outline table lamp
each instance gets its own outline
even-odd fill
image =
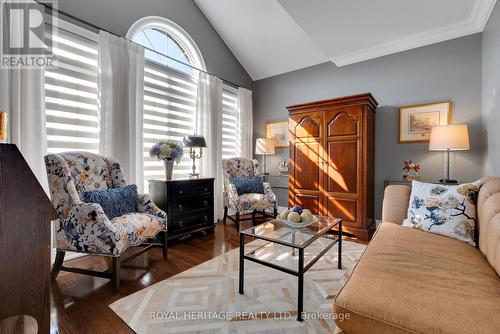
[[[268,175],[266,168],[266,159],[267,155],[274,155],[275,153],[275,147],[276,143],[275,139],[269,138],[257,138],[256,143],[255,155],[264,155],[264,175]]]
[[[458,181],[450,179],[450,151],[462,151],[471,149],[470,148],[468,130],[468,126],[465,124],[458,124],[456,125],[448,125],[433,127],[431,131],[429,147],[429,151],[445,151],[447,154],[447,171],[446,178],[439,181],[442,183],[447,183],[456,184]]]
[[[197,159],[201,159],[203,153],[202,149],[207,147],[206,142],[204,137],[199,135],[188,135],[190,136],[185,136],[183,139],[183,143],[184,147],[188,147],[190,150],[190,157],[193,161],[192,168],[192,173],[190,173],[190,177],[194,178],[199,176],[199,173],[196,173],[196,169],[195,160]],[[199,154],[196,154],[196,148],[199,148]]]

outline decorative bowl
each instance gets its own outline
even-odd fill
[[[319,221],[318,217],[317,217],[313,215],[313,220],[310,222],[305,222],[295,223],[288,220],[280,219],[279,218],[277,219],[281,221],[285,224],[293,228],[303,228],[308,226]]]

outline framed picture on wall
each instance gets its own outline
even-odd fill
[[[447,125],[451,124],[451,102],[444,102],[407,106],[401,106],[399,114],[399,143],[429,142],[430,134],[432,127],[442,125]]]
[[[7,140],[7,115],[5,112],[1,112],[0,110],[0,143],[5,143]]]
[[[279,148],[282,147],[289,147],[289,136],[288,121],[281,121],[283,122],[278,122],[266,124],[266,138],[272,138],[276,140],[277,144],[275,147]]]

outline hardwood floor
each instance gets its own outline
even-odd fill
[[[239,236],[233,224],[228,221],[227,226],[221,222],[217,224],[213,234],[203,235],[197,235],[192,238],[174,243],[169,246],[168,258],[164,260],[160,249],[153,249],[132,262],[133,268],[124,267],[121,273],[121,287],[119,292],[114,292],[113,286],[110,280],[65,272],[61,272],[56,281],[52,282],[51,289],[51,333],[90,333],[94,334],[105,333],[133,333],[127,325],[107,306],[119,299],[186,270],[239,246]],[[104,270],[112,264],[108,257],[86,256],[81,258],[67,261],[67,265],[82,267],[95,270]],[[251,221],[244,221],[240,223],[242,229],[250,227]]]
[[[56,281],[52,282],[51,289],[51,333],[94,333],[133,333],[125,323],[107,306],[121,298],[202,263],[239,246],[239,237],[233,224],[228,221],[227,225],[218,223],[213,234],[203,235],[199,234],[189,239],[170,244],[168,258],[164,260],[160,249],[152,249],[132,263],[133,268],[124,267],[121,273],[121,287],[119,292],[114,292],[111,280],[65,272],[61,272]],[[81,258],[67,261],[67,265],[96,270],[104,270],[112,264],[108,257],[86,256]],[[242,222],[242,228],[250,227],[251,222]],[[143,266],[147,269],[139,268]]]

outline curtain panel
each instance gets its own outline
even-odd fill
[[[100,134],[99,150],[101,154],[114,157],[120,162],[127,182],[137,185],[139,192],[143,191],[144,180],[143,163],[143,110],[144,88],[144,48],[123,38],[101,31],[99,35],[99,72],[98,91],[100,108],[99,113]]]
[[[206,176],[215,177],[214,190],[214,218],[215,222],[223,217],[223,194],[222,171],[222,93],[223,81],[216,77],[200,71],[199,75],[197,95],[196,122],[196,129],[197,133],[204,136],[207,144],[204,157],[200,161],[200,174]]]
[[[253,114],[252,95],[252,91],[241,87],[238,87],[238,94],[239,122],[241,137],[241,154],[243,158],[249,159],[253,158]]]
[[[7,143],[16,144],[25,159],[47,194],[49,193],[44,161],[44,156],[46,152],[45,97],[45,91],[44,86],[45,82],[44,69],[26,68],[2,68],[0,71],[0,111],[6,112],[8,120],[7,127]],[[2,17],[2,24],[8,25],[13,29],[20,31],[24,30],[23,10],[10,15],[11,22],[7,23],[3,22],[8,17]],[[34,4],[26,2],[26,6],[33,6]],[[40,10],[43,11],[43,7],[40,4]],[[40,29],[44,29],[43,25]]]

